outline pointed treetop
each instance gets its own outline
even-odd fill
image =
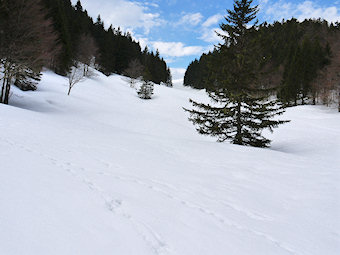
[[[235,43],[239,37],[243,35],[249,28],[253,28],[257,23],[257,19],[252,26],[249,26],[250,23],[256,19],[256,16],[259,10],[257,5],[252,7],[253,0],[235,0],[233,7],[233,10],[227,10],[228,14],[224,19],[228,22],[220,25],[221,29],[229,35],[225,36],[227,35],[217,34],[224,40],[231,43]]]
[[[98,25],[103,26],[104,24],[102,20],[100,15],[98,15],[97,19],[95,24]]]
[[[75,9],[78,11],[83,11],[83,8],[81,4],[80,0],[78,0],[75,6]]]
[[[149,53],[149,50],[147,46],[146,45],[143,51],[143,55],[144,53],[145,55]]]

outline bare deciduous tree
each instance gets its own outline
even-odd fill
[[[53,30],[51,22],[45,18],[46,12],[42,6],[40,0],[0,0],[0,68],[2,83],[0,98],[0,103],[8,104],[11,85],[15,79],[21,78],[25,78],[27,73],[34,73],[39,74],[43,66],[47,64],[58,51],[57,43],[57,37]]]
[[[83,67],[83,76],[90,76],[89,69],[90,66],[94,66],[96,57],[97,57],[99,50],[96,43],[94,38],[90,35],[88,34],[84,34],[80,36],[79,43],[78,42],[76,57],[78,61],[82,63]]]
[[[131,88],[134,88],[138,78],[142,77],[142,76],[144,69],[143,65],[142,65],[138,59],[133,59],[135,60],[130,61],[128,68],[124,71],[124,76],[125,74],[128,78],[129,76],[128,81],[129,83]]]
[[[72,89],[75,85],[76,84],[84,80],[85,76],[84,76],[82,68],[78,62],[76,62],[74,66],[72,66],[70,71],[67,75],[68,79],[68,83],[69,87],[68,91],[68,95],[70,95]]]

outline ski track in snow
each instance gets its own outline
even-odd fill
[[[166,191],[164,188],[177,192],[185,192],[191,194],[193,192],[186,190],[180,190],[172,185],[163,183],[155,180],[142,180],[142,178],[121,176],[110,173],[105,173],[104,171],[94,172],[84,167],[79,166],[67,161],[60,161],[46,154],[34,150],[22,144],[11,142],[12,141],[0,137],[1,140],[12,146],[14,146],[29,153],[34,153],[48,160],[54,165],[64,170],[83,183],[92,191],[96,193],[103,201],[106,209],[114,214],[122,217],[130,222],[134,227],[137,232],[150,248],[155,255],[169,254],[170,250],[171,250],[167,243],[161,238],[159,233],[158,233],[145,223],[135,219],[132,214],[124,211],[123,206],[123,201],[109,195],[94,182],[87,177],[89,176],[83,176],[79,173],[89,172],[87,173],[102,175],[111,177],[116,180],[136,184],[145,188],[153,191],[169,199],[176,201],[185,207],[195,211],[201,213],[223,225],[257,236],[276,246],[289,254],[296,255],[300,254],[287,245],[266,234],[259,231],[253,230],[231,221],[203,206],[191,201],[185,200]],[[269,218],[247,212],[238,207],[213,198],[204,193],[204,195],[208,198],[247,216],[252,219],[256,220],[265,221]],[[99,160],[96,161],[105,164],[106,168],[110,168],[112,164]]]

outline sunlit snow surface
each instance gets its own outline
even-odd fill
[[[340,255],[340,114],[334,109],[318,106],[305,106],[288,109],[283,118],[293,120],[268,135],[273,141],[271,149],[259,149],[232,145],[228,143],[216,143],[214,139],[198,135],[181,107],[190,107],[188,98],[207,102],[204,92],[181,87],[169,88],[156,86],[153,100],[141,100],[122,78],[116,75],[109,77],[101,75],[76,85],[68,97],[66,79],[46,71],[38,91],[24,93],[15,89],[11,98],[12,106],[0,105],[0,255],[7,255],[112,255],[267,255],[295,254],[300,255]]]

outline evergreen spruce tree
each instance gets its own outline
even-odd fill
[[[144,72],[143,81],[142,85],[141,86],[137,92],[138,96],[142,99],[151,99],[151,98],[153,94],[154,87],[153,83],[150,81],[150,77],[151,75],[147,68]]]
[[[152,82],[150,81],[144,80],[143,83],[140,88],[137,92],[138,96],[142,99],[151,99],[151,98],[153,94],[154,87]]]
[[[192,100],[193,110],[186,109],[190,114],[189,120],[195,124],[199,133],[218,137],[218,141],[230,140],[233,144],[261,147],[269,147],[270,141],[261,135],[262,130],[266,128],[270,130],[287,121],[273,120],[274,115],[283,114],[283,108],[273,101],[266,101],[262,90],[258,88],[258,75],[263,57],[260,50],[256,30],[257,21],[255,21],[258,10],[257,6],[251,7],[253,0],[235,0],[233,10],[227,10],[228,14],[225,18],[227,22],[220,26],[224,33],[218,35],[224,40],[224,44],[218,45],[219,57],[213,59],[208,66],[210,73],[206,80],[211,85],[207,90],[209,96],[212,100],[213,104],[208,104],[198,103]]]
[[[171,72],[170,68],[167,68],[166,73],[167,71],[166,77],[167,75],[167,80],[165,84],[166,84],[167,87],[173,87],[172,78]]]

